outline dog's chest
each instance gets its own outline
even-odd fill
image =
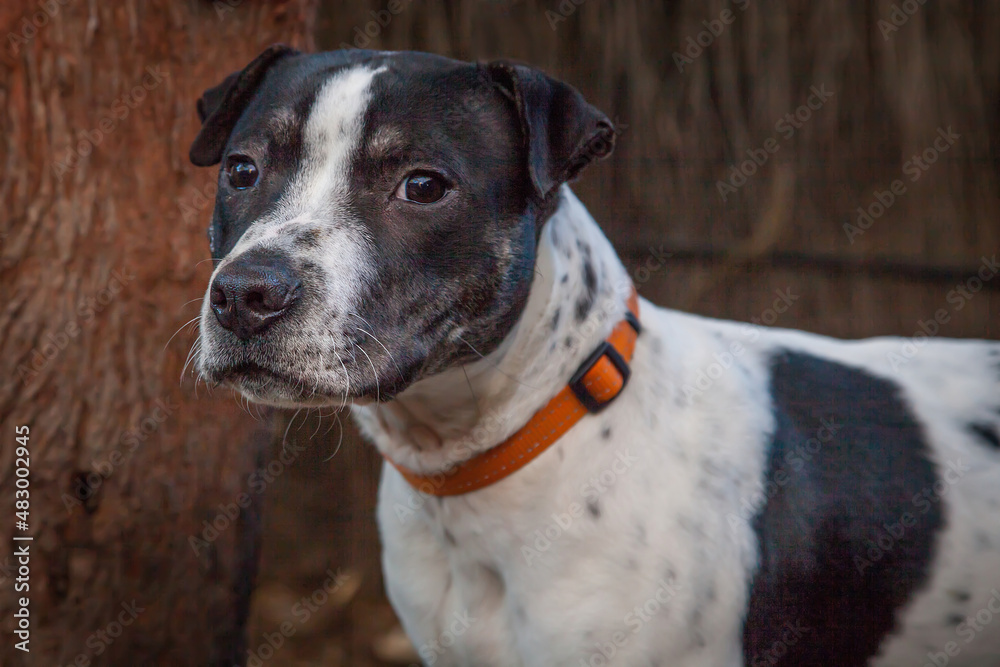
[[[663,404],[670,391],[657,372],[647,342],[637,351],[636,361],[655,368],[637,375],[630,391],[604,413],[584,420],[533,463],[502,482],[473,495],[442,499],[417,495],[392,468],[384,472],[379,508],[387,589],[426,664],[552,665],[605,664],[641,665],[738,664],[740,620],[753,541],[748,525],[739,536],[725,521],[726,508],[757,473],[752,448],[738,417],[713,424],[714,433],[688,432],[684,421],[671,422]],[[700,453],[694,457],[685,441],[698,440]],[[742,469],[726,461],[747,461]],[[706,502],[719,506],[706,513]]]

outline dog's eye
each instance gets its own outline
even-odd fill
[[[401,199],[422,204],[428,204],[436,202],[443,198],[448,190],[448,185],[444,178],[431,172],[415,172],[404,179],[397,190],[396,196]]]
[[[257,183],[259,176],[258,169],[251,159],[245,156],[235,155],[229,158],[227,165],[227,173],[230,183],[234,188],[242,190],[252,187]]]

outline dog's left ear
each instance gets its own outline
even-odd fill
[[[561,184],[573,179],[592,161],[609,155],[613,149],[615,140],[615,128],[607,116],[588,103],[576,89],[533,68],[507,61],[494,61],[484,65],[487,75],[516,105],[526,146],[528,168],[536,193],[544,202]]]
[[[242,70],[229,75],[218,85],[205,91],[197,103],[197,113],[203,124],[189,151],[190,161],[197,166],[209,166],[219,163],[226,143],[233,128],[269,69],[282,58],[301,52],[281,44],[274,44],[266,49]]]

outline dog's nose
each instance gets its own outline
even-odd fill
[[[225,328],[245,340],[262,332],[285,314],[300,295],[300,283],[286,260],[277,256],[248,255],[240,258],[220,270],[212,283],[210,291],[210,305],[219,323]]]

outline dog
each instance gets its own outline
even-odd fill
[[[346,406],[384,458],[378,512],[387,595],[427,665],[749,667],[1000,665],[1000,484],[1000,342],[887,338],[853,341],[692,316],[640,300],[609,241],[567,184],[614,146],[616,127],[573,88],[525,65],[504,61],[472,64],[423,53],[350,50],[308,55],[276,44],[197,102],[202,126],[189,151],[195,166],[221,165],[209,236],[214,269],[201,312],[196,369],[207,382],[231,386],[253,401],[283,407]]]

